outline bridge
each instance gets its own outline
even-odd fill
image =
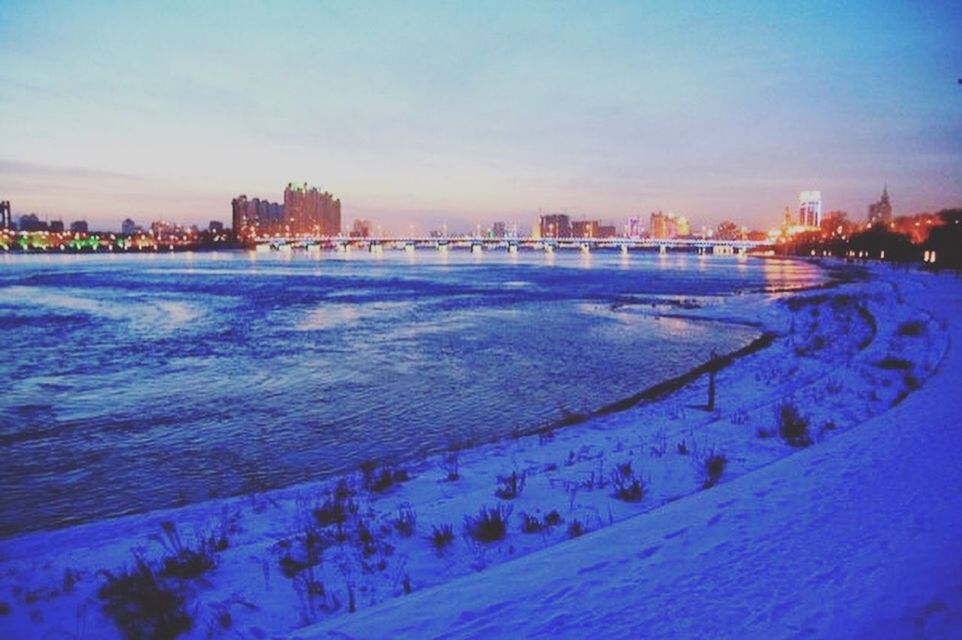
[[[771,246],[770,242],[743,240],[726,240],[707,238],[662,239],[617,237],[613,238],[496,238],[451,236],[447,237],[413,236],[381,237],[298,236],[294,237],[260,237],[255,239],[255,248],[259,251],[287,251],[298,249],[315,252],[325,249],[346,252],[356,249],[379,253],[386,249],[413,252],[420,249],[429,249],[443,252],[459,249],[478,253],[494,250],[503,250],[513,254],[521,250],[541,251],[549,253],[559,250],[573,250],[587,253],[596,250],[613,250],[625,253],[632,251],[654,251],[666,254],[669,250],[703,254],[744,254],[757,248]]]

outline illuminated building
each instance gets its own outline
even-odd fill
[[[676,222],[676,237],[687,237],[691,235],[691,231],[690,224],[684,216],[678,216]]]
[[[868,208],[868,220],[870,224],[882,223],[887,225],[892,222],[892,208],[887,190],[887,185],[886,185],[878,202],[871,204]]]
[[[592,220],[581,220],[572,223],[572,236],[580,238],[594,238],[599,237],[598,229],[599,225],[598,221]]]
[[[341,235],[341,202],[327,192],[321,192],[315,187],[309,187],[305,182],[301,187],[289,182],[284,192],[284,217],[287,233],[295,235],[311,235],[334,236]]]
[[[163,242],[176,243],[185,239],[188,234],[188,230],[181,225],[172,223],[162,220],[151,222],[151,233],[157,241]]]
[[[563,238],[572,237],[572,226],[569,216],[562,214],[548,214],[550,215],[541,216],[539,224],[540,228],[540,237],[545,238]]]
[[[249,200],[246,195],[242,195],[232,200],[232,222],[234,232],[239,240],[250,240],[257,236],[287,235],[290,231],[285,224],[283,205],[256,198]]]
[[[13,228],[13,224],[10,201],[0,201],[0,229],[9,229]]]
[[[799,201],[800,203],[798,224],[803,227],[818,228],[821,224],[822,210],[821,195],[820,191],[805,191],[800,193]]]
[[[668,232],[667,217],[660,211],[656,213],[652,212],[650,219],[650,234],[653,239],[668,239]]]
[[[690,224],[684,216],[679,216],[670,212],[666,214],[660,211],[651,214],[650,223],[650,228],[651,238],[656,239],[670,239],[680,237],[686,237],[691,235],[691,231]]]

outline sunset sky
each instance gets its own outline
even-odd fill
[[[962,204],[962,5],[957,2],[570,3],[458,2],[5,2],[0,5],[0,198],[12,201],[14,213],[89,220],[94,228],[115,228],[128,215],[143,224],[157,218],[205,225],[211,219],[230,221],[230,199],[241,193],[278,200],[287,181],[310,182],[342,198],[345,227],[356,217],[372,218],[389,230],[455,228],[501,220],[529,226],[541,209],[616,221],[660,209],[686,215],[697,228],[729,218],[761,229],[777,225],[785,205],[796,207],[799,190],[821,189],[825,209],[843,209],[859,220],[887,181],[897,215]]]

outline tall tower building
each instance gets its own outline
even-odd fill
[[[879,201],[870,205],[868,209],[868,221],[872,224],[880,223],[888,225],[892,221],[892,209],[886,184]]]
[[[820,191],[805,191],[800,193],[799,219],[798,221],[799,225],[807,227],[816,228],[820,227],[822,214],[822,208],[821,195]]]
[[[667,216],[660,211],[651,213],[650,220],[650,236],[654,239],[666,239],[669,237],[668,220]]]
[[[250,215],[249,206],[249,202],[246,195],[241,195],[232,200],[232,227],[235,237],[239,239],[249,239],[256,235],[256,219]]]
[[[341,234],[341,202],[327,192],[321,192],[315,187],[310,187],[305,183],[300,187],[290,182],[284,192],[284,214],[289,233],[297,235],[305,234],[310,235],[335,236]]]
[[[11,210],[11,206],[9,201],[0,201],[0,229],[9,229],[13,227],[12,215]]]

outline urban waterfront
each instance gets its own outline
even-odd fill
[[[680,318],[681,307],[751,291],[813,285],[821,279],[817,267],[803,263],[728,256],[591,254],[417,254],[354,255],[261,254],[238,252],[120,256],[4,256],[0,280],[0,324],[14,358],[3,358],[0,370],[6,388],[0,403],[0,441],[6,462],[0,473],[4,496],[0,525],[3,536],[323,478],[355,467],[367,459],[410,458],[468,442],[489,440],[544,427],[604,406],[703,363],[712,348],[722,353],[747,345],[759,332],[747,324],[698,321]]]

